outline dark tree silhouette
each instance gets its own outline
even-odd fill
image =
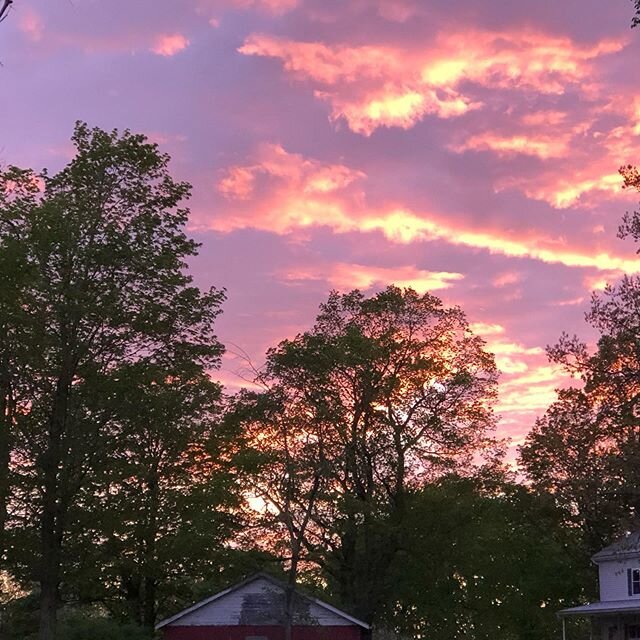
[[[632,0],[634,3],[634,5],[636,13],[632,21],[632,28],[640,25],[640,0]]]

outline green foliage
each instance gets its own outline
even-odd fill
[[[214,288],[205,293],[193,285],[185,263],[197,253],[197,244],[186,236],[188,184],[173,180],[168,171],[169,158],[140,135],[91,129],[79,122],[72,137],[77,153],[64,169],[53,176],[10,168],[0,173],[0,265],[8,265],[9,284],[0,301],[0,399],[15,408],[9,431],[0,424],[0,463],[9,448],[12,458],[8,568],[27,585],[35,578],[41,585],[41,639],[54,638],[56,609],[59,598],[87,601],[125,602],[133,619],[151,626],[172,574],[204,571],[233,526],[228,516],[231,483],[215,456],[226,447],[224,434],[214,434],[220,391],[208,376],[219,364],[223,348],[214,335],[214,325],[225,293]],[[0,464],[0,505],[3,492],[4,465]]]
[[[450,640],[455,638],[537,640],[553,637],[557,632],[556,610],[585,598],[584,587],[596,587],[593,571],[580,570],[579,546],[571,533],[562,529],[562,515],[554,506],[552,501],[531,493],[526,488],[498,478],[470,478],[448,477],[413,494],[409,502],[403,548],[388,579],[394,588],[378,618],[378,626],[393,628],[401,637]]]
[[[120,623],[111,619],[85,616],[77,614],[61,621],[56,640],[149,640],[151,636],[148,630],[131,623]]]
[[[536,424],[521,451],[521,459],[528,476],[539,490],[552,492],[558,503],[565,510],[567,522],[581,527],[587,552],[594,552],[616,535],[636,526],[640,502],[640,277],[626,275],[616,284],[593,296],[587,321],[600,335],[594,351],[576,336],[562,335],[558,343],[548,350],[551,359],[561,364],[582,382],[582,389],[559,392],[558,400]],[[619,236],[640,242],[640,212],[624,216]],[[621,168],[626,187],[640,191],[640,175],[632,165]]]
[[[363,619],[371,619],[387,589],[386,575],[398,550],[407,492],[426,481],[454,468],[472,469],[472,459],[489,451],[497,373],[492,355],[484,351],[482,341],[471,333],[459,308],[447,308],[434,296],[391,287],[367,299],[359,290],[343,295],[334,292],[321,307],[314,328],[269,350],[265,370],[259,380],[269,391],[238,395],[227,418],[234,424],[239,424],[259,470],[252,482],[255,493],[272,507],[271,544],[289,540],[282,552],[296,558],[298,552],[324,568],[325,577],[339,600]]]
[[[519,450],[520,464],[535,489],[552,496],[564,514],[565,521],[582,533],[586,556],[593,553],[609,543],[620,531],[621,525],[628,518],[628,503],[622,498],[619,473],[620,455],[628,451],[624,441],[618,439],[619,431],[598,407],[589,393],[573,388],[558,391],[558,398],[537,421]]]

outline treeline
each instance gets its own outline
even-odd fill
[[[215,335],[215,321],[225,300],[224,289],[198,290],[186,266],[199,248],[185,233],[190,186],[169,176],[168,157],[142,136],[76,125],[74,159],[56,175],[9,167],[0,173],[0,638],[9,639],[150,638],[159,619],[258,569],[270,570],[373,623],[380,638],[544,639],[556,631],[555,610],[593,597],[596,586],[589,553],[636,522],[640,428],[636,406],[640,385],[640,282],[632,275],[594,301],[589,320],[603,335],[594,354],[576,339],[563,337],[549,354],[583,378],[581,389],[564,390],[521,447],[522,482],[504,463],[504,445],[494,435],[498,372],[492,355],[470,329],[464,313],[433,296],[391,286],[376,295],[331,293],[310,330],[271,349],[251,388],[229,395],[214,380],[224,349]],[[638,240],[640,216],[627,216],[622,231]],[[628,167],[623,174],[629,187],[640,187],[638,173]]]

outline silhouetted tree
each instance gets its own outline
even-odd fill
[[[471,469],[475,457],[483,451],[494,423],[492,406],[496,393],[497,374],[493,356],[485,351],[483,341],[472,334],[460,308],[446,308],[436,296],[390,287],[369,298],[357,290],[344,295],[334,292],[323,305],[312,329],[270,350],[262,383],[281,394],[283,411],[273,411],[273,403],[262,402],[262,413],[253,411],[246,423],[259,432],[262,427],[274,437],[254,440],[268,454],[281,458],[278,501],[283,504],[291,486],[286,474],[297,473],[297,495],[307,507],[315,499],[304,541],[309,555],[319,564],[342,602],[363,618],[372,620],[389,587],[388,571],[398,552],[408,492],[453,468]],[[286,468],[286,451],[278,452],[277,447],[293,446],[290,472]],[[286,441],[282,438],[284,428],[298,428]],[[297,450],[304,446],[304,456],[296,460]],[[296,512],[305,514],[296,502]]]
[[[67,537],[77,516],[91,507],[85,489],[111,492],[111,466],[135,446],[143,448],[144,428],[172,427],[168,415],[159,421],[165,399],[176,394],[153,392],[182,380],[181,393],[200,388],[208,371],[218,365],[223,349],[212,330],[224,293],[215,289],[204,293],[192,285],[184,262],[197,253],[197,244],[183,233],[189,211],[182,206],[191,186],[173,180],[167,170],[169,158],[142,136],[94,129],[78,123],[73,138],[78,153],[57,175],[24,173],[21,180],[27,195],[14,201],[0,201],[0,217],[5,235],[0,241],[0,264],[12,251],[26,267],[27,279],[18,288],[19,305],[10,300],[0,312],[0,326],[12,322],[11,309],[19,313],[11,331],[19,331],[19,340],[0,338],[0,356],[9,349],[10,369],[29,389],[20,411],[13,411],[12,429],[16,434],[12,456],[17,483],[14,498],[22,506],[15,514],[39,534],[39,552],[35,554],[35,576],[40,585],[40,640],[54,640]],[[139,491],[146,497],[144,531],[152,531],[155,505],[161,498],[154,461],[150,458],[138,467],[146,474]],[[121,409],[137,405],[131,397],[123,404],[123,393],[140,392],[137,421],[128,431]],[[0,192],[13,193],[19,170],[9,169],[0,175]],[[161,446],[173,447],[165,430],[165,443],[148,440],[147,446],[161,456]],[[153,373],[157,381],[133,375],[136,366]],[[188,404],[180,402],[180,424]],[[144,552],[155,555],[147,538]],[[158,575],[145,569],[143,580]]]

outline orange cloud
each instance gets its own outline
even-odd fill
[[[282,274],[286,281],[295,281],[321,280],[327,282],[333,287],[340,290],[349,290],[355,288],[367,290],[375,286],[385,286],[389,284],[394,284],[400,287],[409,287],[421,293],[449,288],[457,281],[461,280],[464,276],[459,273],[445,272],[433,272],[419,269],[413,266],[390,267],[390,268],[348,263],[336,263],[319,269],[296,268]]]
[[[522,134],[509,136],[502,136],[489,131],[470,137],[463,143],[450,147],[459,154],[465,151],[491,151],[502,156],[508,156],[517,154],[534,156],[544,159],[567,156],[570,152],[571,135],[559,136],[539,136]]]
[[[151,51],[156,54],[167,57],[173,56],[187,48],[191,42],[182,34],[170,34],[168,35],[162,35],[158,36],[151,47]]]
[[[276,14],[284,13],[292,10],[297,7],[299,3],[298,0],[230,0],[231,6],[244,9],[261,9]]]
[[[627,118],[627,123],[604,131],[596,128],[594,115],[589,115],[584,122],[568,129],[558,126],[545,137],[522,136],[523,145],[519,153],[538,156],[543,159],[563,157],[571,160],[560,165],[552,165],[536,174],[527,176],[511,176],[499,182],[496,186],[497,191],[514,188],[523,192],[527,197],[546,202],[555,208],[562,209],[578,206],[592,206],[608,199],[635,200],[634,193],[622,190],[622,180],[616,169],[622,164],[633,162],[640,154],[640,144],[636,130],[638,126],[634,106],[615,115]],[[497,134],[484,133],[471,139],[470,144],[464,145],[455,150],[465,150],[469,148],[491,148],[500,154],[500,139]]]
[[[408,210],[396,210],[379,216],[373,216],[361,221],[360,228],[367,230],[380,230],[390,239],[400,242],[410,242],[417,239],[441,239],[456,245],[466,246],[512,257],[534,258],[543,262],[561,264],[571,267],[591,267],[600,270],[623,270],[628,273],[640,273],[640,259],[619,257],[606,252],[592,253],[584,250],[558,247],[554,239],[532,235],[521,237],[493,230],[479,230],[456,227],[434,217],[420,216]]]
[[[251,164],[233,166],[224,171],[217,185],[218,191],[224,195],[229,204],[226,214],[213,220],[210,227],[222,231],[250,227],[267,229],[279,234],[310,227],[328,226],[338,231],[350,231],[354,224],[351,212],[361,208],[364,195],[358,184],[365,177],[363,173],[340,164],[322,163],[285,150],[282,146],[275,144],[264,144],[259,147]]]
[[[532,90],[545,94],[562,94],[568,84],[586,83],[591,77],[593,61],[601,56],[621,50],[627,42],[622,40],[605,40],[590,46],[579,45],[567,37],[553,36],[531,31],[496,32],[470,30],[440,34],[433,43],[417,51],[405,47],[386,45],[351,46],[289,40],[263,34],[252,34],[238,50],[243,54],[281,59],[285,71],[314,84],[314,95],[331,103],[331,120],[345,120],[352,131],[369,135],[380,126],[410,128],[429,113],[445,119],[455,117],[483,106],[464,91],[463,83],[472,83],[492,89]]]
[[[500,335],[505,333],[505,328],[501,325],[497,324],[479,323],[472,323],[470,326],[471,331],[483,337],[491,336]]]
[[[529,363],[526,370],[521,373],[516,371],[506,380],[501,381],[499,392],[499,399],[496,409],[502,414],[513,414],[520,415],[524,413],[530,413],[532,422],[536,415],[545,410],[556,398],[556,389],[566,385],[570,379],[562,368],[556,365]]]
[[[264,144],[258,150],[253,162],[246,165],[235,165],[223,172],[216,188],[227,198],[228,206],[223,215],[219,215],[208,222],[208,227],[220,231],[229,231],[242,228],[256,228],[279,234],[288,234],[305,229],[327,227],[337,233],[358,232],[381,232],[391,241],[403,244],[419,241],[440,240],[454,245],[483,250],[510,257],[535,259],[546,263],[595,269],[599,271],[623,271],[627,273],[640,273],[640,258],[628,258],[602,251],[595,251],[559,242],[554,238],[531,232],[520,234],[493,229],[470,228],[451,222],[450,217],[427,212],[415,212],[409,209],[368,206],[362,184],[365,174],[341,164],[324,163],[288,152],[280,145]],[[515,275],[504,275],[495,282],[496,286],[513,285]]]

